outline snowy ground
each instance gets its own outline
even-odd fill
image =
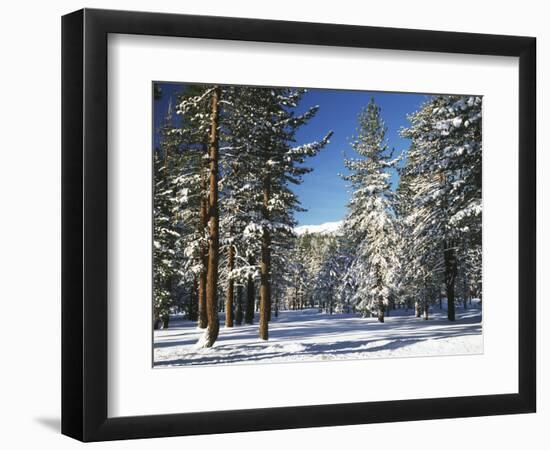
[[[353,315],[328,315],[312,309],[297,311],[283,311],[269,324],[269,341],[261,341],[258,337],[258,324],[225,328],[221,322],[219,338],[211,349],[196,349],[195,345],[203,331],[196,328],[195,324],[175,317],[167,330],[154,331],[154,361],[156,367],[205,364],[250,363],[260,363],[346,359],[352,359],[469,354],[483,353],[480,309],[457,310],[457,320],[453,324],[446,319],[446,312],[436,308],[428,321],[413,316],[411,311],[392,311],[392,316],[386,318],[386,323],[378,323],[375,318],[363,318]]]

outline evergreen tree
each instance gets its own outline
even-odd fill
[[[396,237],[389,170],[395,167],[397,160],[393,159],[385,140],[386,127],[381,117],[380,109],[373,98],[359,116],[358,136],[352,143],[352,148],[361,158],[345,159],[345,165],[350,173],[342,178],[349,181],[353,190],[345,226],[353,242],[357,245],[349,276],[353,279],[356,289],[352,299],[359,311],[377,315],[380,322],[384,322],[384,315],[390,296],[396,285],[396,277],[394,272],[397,261],[395,253]]]
[[[177,184],[170,168],[176,154],[178,143],[177,139],[170,135],[170,127],[172,119],[172,112],[170,106],[160,132],[160,145],[155,150],[153,157],[154,195],[155,201],[153,212],[153,228],[154,238],[153,242],[154,280],[154,328],[168,327],[171,309],[175,306],[174,287],[177,283],[178,265],[181,258],[177,251],[178,241],[181,236],[181,230],[179,230],[175,215],[177,208],[177,201],[176,194]]]
[[[416,236],[424,242],[422,259],[436,266],[440,264],[436,253],[441,252],[444,280],[447,298],[449,320],[455,321],[455,288],[461,244],[466,238],[472,243],[481,243],[481,97],[445,96],[435,96],[430,99],[415,113],[410,116],[411,126],[401,131],[404,136],[412,140],[404,173],[408,178],[414,194],[412,198],[415,206],[413,222]]]
[[[314,292],[314,296],[320,309],[323,309],[326,313],[333,314],[339,305],[338,296],[338,289],[343,273],[343,261],[338,247],[339,241],[337,236],[326,235],[324,239],[323,251],[321,255],[321,263],[319,269],[313,278]]]
[[[293,213],[300,209],[298,199],[289,185],[301,183],[303,175],[312,170],[302,165],[308,157],[313,156],[328,143],[331,133],[319,141],[296,147],[292,147],[297,129],[303,125],[314,116],[318,108],[311,108],[298,116],[294,112],[304,92],[303,90],[285,89],[247,88],[246,93],[249,100],[239,110],[242,117],[251,117],[254,126],[248,128],[247,147],[247,156],[252,163],[256,176],[252,177],[256,195],[250,199],[250,204],[256,203],[255,209],[260,214],[246,226],[245,235],[249,237],[256,236],[260,243],[260,339],[268,340],[268,324],[271,306],[271,263],[275,240],[291,239],[294,222]]]
[[[220,266],[220,242],[226,256],[226,263],[222,269],[222,280],[226,285],[226,326],[233,325],[234,282],[247,283],[246,322],[251,322],[253,318],[250,305],[254,292],[254,278],[259,272],[260,286],[260,337],[267,340],[267,327],[271,306],[271,263],[275,249],[286,251],[284,242],[292,238],[293,213],[299,209],[298,199],[288,185],[301,182],[301,176],[311,170],[302,166],[306,158],[314,155],[328,142],[329,136],[318,142],[296,147],[292,146],[296,130],[314,116],[317,108],[312,108],[300,115],[294,114],[297,104],[303,94],[302,90],[207,86],[199,86],[179,104],[179,110],[188,126],[179,130],[180,136],[189,135],[198,142],[207,142],[208,166],[206,173],[208,178],[207,209],[207,222],[206,307],[208,315],[208,325],[204,346],[212,346],[218,334],[217,295]],[[198,229],[204,228],[204,220],[200,220]],[[259,258],[259,265],[254,264],[257,254]],[[199,299],[202,290],[199,286]],[[201,270],[201,281],[204,276]]]
[[[197,146],[207,153],[201,156],[208,163],[201,165],[201,173],[196,181],[200,184],[201,191],[206,187],[207,195],[203,194],[200,204],[200,230],[206,222],[206,244],[200,241],[201,281],[199,291],[199,312],[203,321],[206,314],[207,327],[201,341],[202,346],[211,347],[217,339],[219,330],[218,305],[218,274],[219,252],[219,217],[218,196],[219,146],[220,116],[219,112],[222,90],[218,85],[212,86],[195,86],[187,97],[179,104],[178,113],[183,116],[183,121],[188,125],[179,130],[179,135],[190,136],[197,141]]]

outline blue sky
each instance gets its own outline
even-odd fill
[[[408,125],[407,114],[415,111],[427,99],[426,95],[419,94],[387,93],[364,91],[309,89],[298,108],[304,110],[312,106],[319,105],[319,110],[316,116],[297,132],[297,145],[320,139],[331,129],[334,133],[330,143],[316,156],[307,161],[306,165],[313,168],[312,172],[305,175],[303,183],[293,187],[303,206],[308,211],[295,214],[299,225],[308,225],[340,220],[344,218],[350,190],[338,174],[346,172],[343,163],[344,156],[352,157],[356,156],[349,144],[356,131],[358,114],[367,104],[372,96],[381,108],[382,116],[388,128],[386,137],[390,148],[395,148],[395,156],[408,147],[409,141],[398,136],[400,128]],[[181,89],[182,84],[162,83],[163,96],[160,101],[155,102],[154,125],[156,130],[165,115],[170,97]],[[398,182],[396,173],[392,178],[394,184]]]

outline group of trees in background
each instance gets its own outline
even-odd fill
[[[317,113],[317,106],[298,114],[298,104],[305,90],[280,88],[274,89],[233,86],[192,85],[186,87],[178,97],[175,110],[170,106],[165,122],[160,131],[160,141],[154,153],[154,326],[166,325],[171,311],[176,307],[182,309],[191,320],[197,320],[201,328],[205,328],[202,345],[209,348],[216,341],[219,330],[218,312],[221,307],[225,312],[225,327],[253,322],[256,303],[259,309],[259,334],[261,339],[268,340],[268,323],[271,317],[273,283],[280,275],[274,268],[284,267],[285,256],[292,244],[295,211],[300,210],[299,202],[290,185],[301,183],[303,175],[311,170],[302,164],[328,143],[331,132],[317,142],[294,146],[296,131]],[[259,283],[259,302],[254,298]]]
[[[417,316],[427,319],[430,306],[446,299],[448,320],[455,321],[455,304],[459,299],[466,306],[473,296],[481,299],[481,240],[482,184],[481,97],[433,96],[409,117],[410,126],[401,130],[402,135],[410,139],[410,147],[395,159],[386,142],[386,130],[380,108],[372,100],[360,115],[357,135],[351,145],[358,157],[346,159],[345,163],[348,173],[342,176],[350,183],[351,195],[347,215],[339,233],[331,235],[305,235],[298,238],[299,250],[295,252],[294,265],[303,271],[300,281],[289,289],[289,296],[295,293],[290,303],[315,305],[329,312],[358,312],[384,321],[385,314],[397,307],[415,308]],[[396,173],[400,176],[396,189],[391,188],[390,177]]]
[[[410,140],[410,147],[395,158],[386,141],[386,129],[380,109],[372,99],[359,116],[357,134],[350,145],[357,156],[344,160],[347,171],[343,176],[351,188],[351,198],[343,225],[337,233],[295,235],[294,213],[302,209],[293,188],[310,169],[303,164],[328,144],[331,133],[312,143],[295,146],[295,133],[315,115],[317,107],[300,112],[299,103],[305,91],[300,89],[207,85],[187,85],[178,96],[175,108],[170,104],[154,153],[154,281],[154,327],[168,326],[170,313],[179,310],[205,330],[200,345],[211,347],[219,334],[219,310],[225,311],[225,327],[252,323],[259,312],[259,338],[268,339],[268,321],[282,309],[316,307],[330,314],[356,312],[382,320],[393,307],[414,307],[427,318],[430,305],[447,297],[448,320],[455,320],[455,301],[481,295],[481,98],[473,96],[432,96],[409,118],[411,125],[400,132]],[[391,177],[399,175],[396,188],[392,188]]]

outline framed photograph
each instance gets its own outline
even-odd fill
[[[523,37],[230,18],[84,9],[62,17],[62,433],[83,441],[94,441],[535,412],[536,398],[536,179],[536,39]]]

